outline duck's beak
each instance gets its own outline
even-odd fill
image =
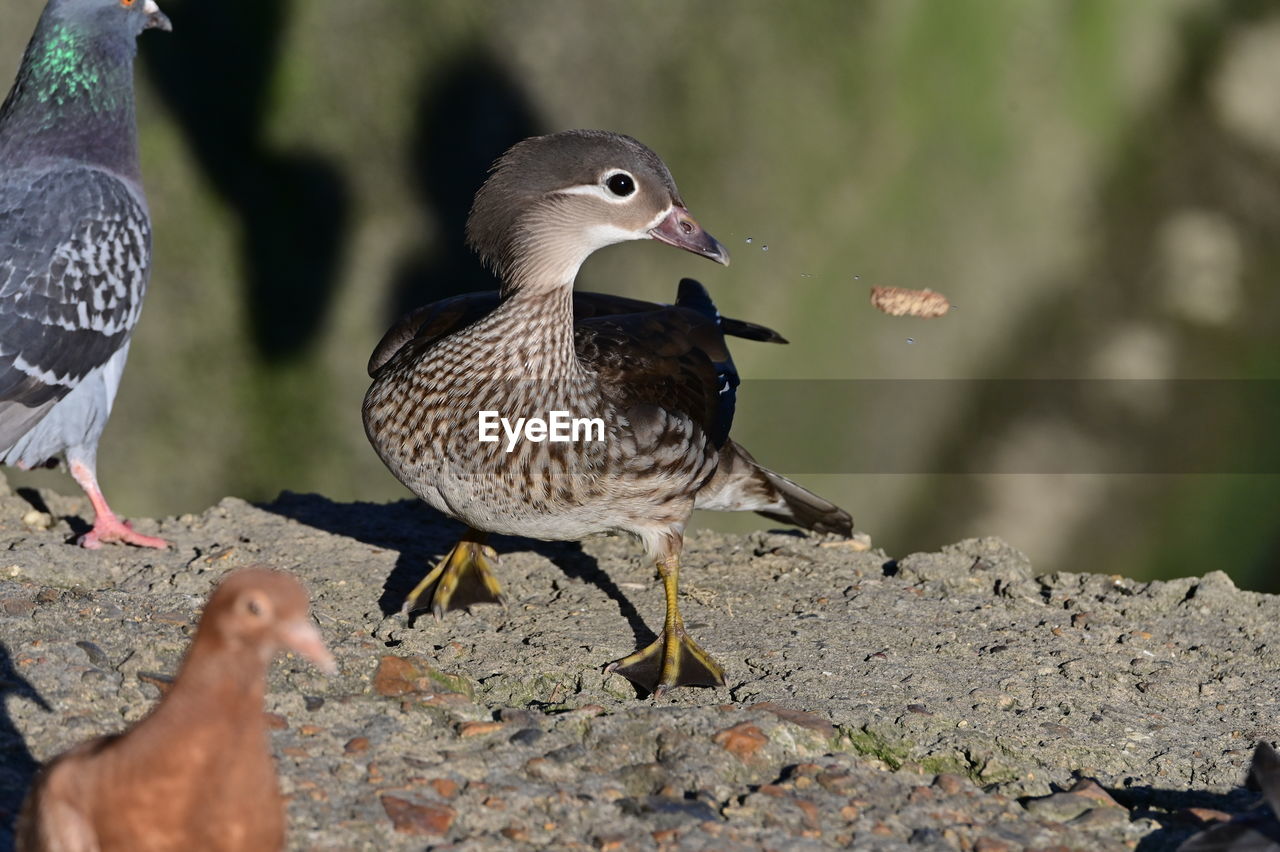
[[[727,266],[731,263],[727,250],[698,224],[684,207],[675,204],[668,215],[656,226],[649,231],[651,237],[668,244],[710,259]]]
[[[168,32],[172,32],[172,25],[170,20],[161,10],[155,0],[146,0],[144,7],[144,13],[146,16],[146,22],[143,29],[151,29],[153,28]]]

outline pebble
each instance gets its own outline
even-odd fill
[[[380,798],[381,803],[387,816],[391,819],[394,829],[398,832],[415,836],[438,836],[446,834],[456,818],[456,812],[452,807],[441,804],[414,801],[409,799],[384,793]]]
[[[22,523],[31,529],[37,531],[47,531],[53,526],[54,520],[51,514],[33,509],[25,513],[22,517]]]
[[[1039,818],[1055,822],[1064,822],[1075,819],[1093,807],[1094,803],[1089,797],[1074,793],[1059,792],[1043,797],[1028,800],[1024,806],[1028,812]]]
[[[459,724],[458,728],[458,732],[461,737],[466,738],[486,735],[498,732],[506,728],[506,723],[499,721],[467,721]]]
[[[446,799],[453,799],[458,795],[460,788],[457,782],[448,778],[433,778],[428,783],[430,787],[440,796]]]
[[[768,739],[758,726],[748,722],[744,722],[719,732],[712,738],[715,743],[745,762],[749,760],[760,749],[768,743]]]
[[[525,728],[518,731],[510,737],[509,741],[518,745],[531,746],[535,744],[545,736],[544,732],[536,728]]]

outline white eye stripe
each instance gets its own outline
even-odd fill
[[[630,202],[639,196],[639,183],[631,173],[621,169],[610,169],[601,175],[597,183],[577,185],[557,190],[557,194],[580,195],[598,197],[614,204],[624,204]],[[620,196],[611,191],[606,185],[607,181],[618,175],[623,175],[630,179],[633,188],[631,192],[624,196]]]
[[[588,196],[600,198],[614,204],[628,204],[636,198],[636,193],[625,197],[619,197],[600,184],[587,184],[563,188],[556,191],[556,194]]]

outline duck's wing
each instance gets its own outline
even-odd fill
[[[653,306],[651,310],[578,319],[575,328],[575,349],[580,360],[595,376],[604,394],[618,410],[627,412],[636,431],[670,431],[669,417],[684,421],[676,426],[695,425],[717,450],[727,442],[732,422],[739,379],[724,339],[720,319],[705,289],[697,282],[687,278],[681,282],[677,302],[671,306]],[[647,425],[636,420],[653,420]]]
[[[497,290],[458,295],[423,306],[404,316],[384,336],[372,354],[368,366],[369,376],[374,376],[402,348],[412,340],[424,345],[463,329],[495,310],[500,302]],[[574,322],[658,311],[672,306],[607,294],[587,292],[574,292]],[[786,339],[773,330],[760,324],[715,315],[722,334],[761,342],[786,343]],[[691,279],[683,279],[680,286],[685,290],[702,289],[701,285]]]

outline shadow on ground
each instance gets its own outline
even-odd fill
[[[274,502],[260,505],[261,509],[332,534],[348,537],[378,548],[396,551],[399,555],[394,569],[385,579],[379,605],[384,617],[398,613],[406,597],[432,566],[449,552],[464,530],[463,526],[413,499],[386,504],[364,503],[337,503],[319,495],[284,492]],[[643,647],[657,638],[657,634],[648,627],[634,605],[593,557],[576,542],[545,542],[496,535],[489,540],[499,554],[526,551],[537,553],[553,563],[566,577],[596,586],[614,601],[633,632],[638,647]]]
[[[13,848],[13,831],[19,809],[39,765],[30,752],[23,737],[14,724],[7,710],[6,703],[8,696],[12,695],[35,703],[48,713],[52,710],[31,684],[16,671],[10,653],[4,644],[0,644],[0,852],[5,852]]]

